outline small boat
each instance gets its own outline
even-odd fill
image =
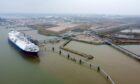
[[[26,54],[33,55],[37,55],[37,54],[39,51],[39,47],[33,43],[28,39],[27,38],[24,34],[20,32],[15,30],[11,30],[8,34],[8,40],[11,44],[15,46],[15,48],[18,48],[16,49]]]

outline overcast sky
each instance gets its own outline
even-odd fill
[[[57,13],[61,14],[65,13],[76,14],[111,14],[128,15],[140,15],[140,0],[0,0],[0,13]]]

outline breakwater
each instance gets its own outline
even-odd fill
[[[67,41],[63,44],[62,45],[61,47],[60,45],[60,49],[73,53],[83,57],[89,59],[93,59],[94,57],[95,56],[85,54],[85,53],[78,52],[64,47],[66,46],[66,45],[72,41],[72,39]]]
[[[134,58],[138,60],[140,60],[140,56],[126,49],[112,43],[108,41],[106,41],[106,43],[116,49],[125,54]]]
[[[86,41],[74,39],[71,40],[81,42],[85,43],[97,45],[101,45],[105,43],[102,42],[98,42],[90,41]]]
[[[109,84],[112,83],[110,84],[115,84],[114,80],[112,79],[110,75],[108,75],[105,71],[100,65],[93,63],[91,63],[86,60],[74,57],[72,54],[72,52],[66,51],[65,51],[62,49],[58,49],[54,47],[53,47],[49,50],[51,50],[55,53],[58,53],[59,55],[64,57],[67,58],[67,59],[79,64],[91,69],[91,70],[95,70],[96,71],[104,77],[109,83]],[[46,48],[43,49],[46,50]]]
[[[108,81],[112,84],[115,84],[114,80],[112,79],[110,75],[108,75],[102,67],[97,64],[88,62],[87,60],[79,59],[72,56],[71,56],[70,52],[71,53],[84,57],[89,59],[93,59],[94,57],[92,55],[88,55],[83,53],[77,52],[67,48],[65,48],[66,45],[72,41],[73,40],[69,40],[65,42],[59,47],[60,49],[61,50],[56,50],[53,46],[51,50],[54,52],[58,53],[58,54],[63,56],[71,60],[80,64],[81,65],[83,65],[93,70],[95,70],[100,73],[103,77],[105,77],[107,81]]]

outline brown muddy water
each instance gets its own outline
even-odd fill
[[[89,62],[92,62],[98,64],[110,75],[115,82],[117,84],[140,84],[140,62],[126,55],[107,45],[94,45],[82,43],[74,41],[71,42],[67,45],[65,47],[76,51],[92,55],[94,56],[94,59]],[[139,53],[139,49],[137,48],[136,47],[136,52]]]
[[[97,72],[89,69],[89,68],[81,66],[80,65],[69,60],[63,57],[58,55],[57,53],[54,53],[48,48],[52,46],[51,44],[47,44],[46,47],[47,48],[46,51],[40,51],[38,57],[31,57],[24,55],[20,53],[13,47],[8,43],[7,36],[8,30],[4,28],[1,27],[0,30],[0,84],[108,84],[108,81]]]

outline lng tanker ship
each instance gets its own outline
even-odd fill
[[[18,31],[13,30],[8,33],[8,38],[9,42],[13,44],[18,50],[24,53],[33,55],[37,55],[37,54],[39,51],[39,47],[33,43],[28,39],[27,38],[24,34]]]

